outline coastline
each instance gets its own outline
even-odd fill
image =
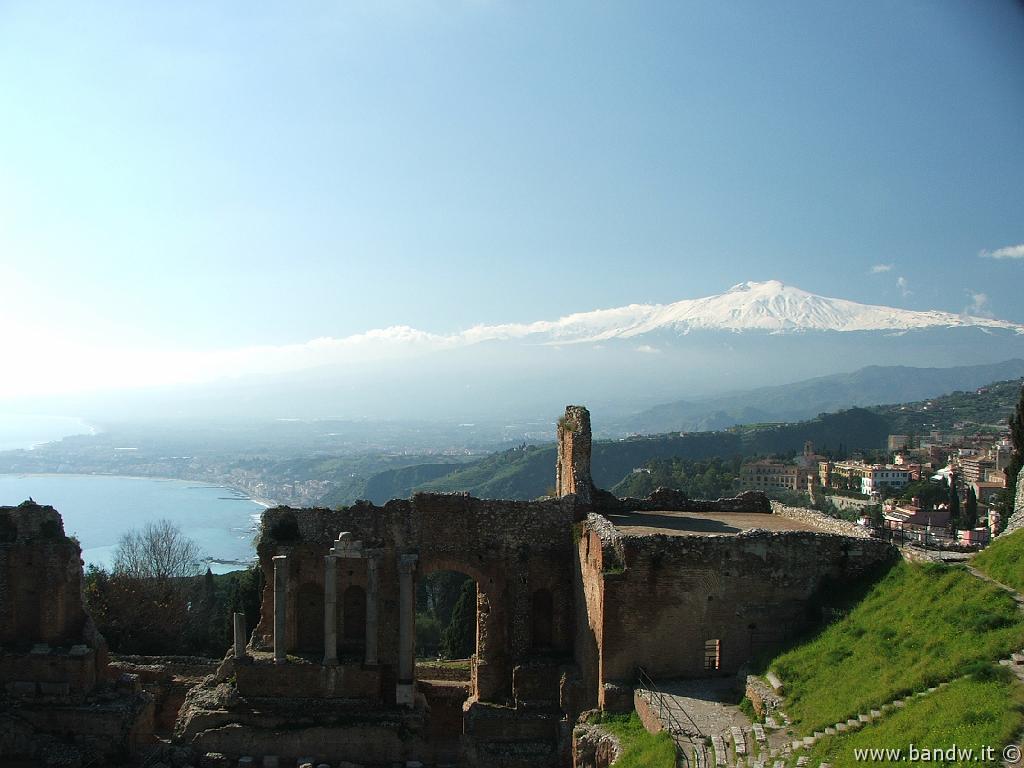
[[[177,477],[128,475],[113,473],[55,472],[0,472],[0,477],[6,476],[17,477],[96,477],[119,478],[135,480],[171,481],[175,482],[192,483],[199,487],[223,489],[235,492],[243,496],[248,500],[266,509],[281,505],[276,500],[253,496],[243,489],[223,484]]]

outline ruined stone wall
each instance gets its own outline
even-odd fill
[[[82,565],[78,543],[65,536],[60,514],[51,507],[26,502],[16,507],[0,507],[0,754],[5,758],[29,758],[41,766],[53,750],[82,763],[126,756],[153,734],[153,698],[142,692],[138,677],[108,668],[107,646],[84,609]]]
[[[16,507],[0,507],[0,644],[10,647],[27,648],[36,643],[63,644],[79,643],[86,639],[86,615],[83,607],[81,553],[77,543],[65,536],[61,517],[54,508],[26,502]]]
[[[590,504],[593,485],[591,471],[592,437],[589,411],[583,406],[566,406],[564,416],[558,421],[557,432],[556,494],[560,497],[575,494],[583,504]]]
[[[1009,518],[1005,529],[1005,533],[1010,533],[1020,529],[1024,529],[1024,467],[1017,476],[1016,492],[1013,512]]]
[[[641,665],[654,677],[695,676],[735,672],[758,648],[791,636],[813,618],[808,609],[831,579],[848,579],[893,559],[893,548],[879,541],[802,531],[748,531],[735,536],[625,536],[612,529],[600,515],[590,515],[583,529],[602,533],[601,585],[584,585],[585,592],[603,590],[599,632],[594,633],[599,643],[601,687],[598,692],[601,706],[607,705],[605,688],[611,684],[628,685]],[[705,642],[709,640],[720,641],[720,669],[705,670]],[[581,571],[584,580],[595,578],[597,561],[591,544],[590,568]]]
[[[682,492],[666,488],[658,488],[645,498],[641,499],[629,497],[620,499],[607,492],[601,491],[595,493],[593,511],[602,514],[623,514],[631,512],[658,511],[753,513],[772,514],[773,505],[764,493],[757,491],[746,491],[734,497],[719,498],[714,500],[692,499]]]
[[[776,501],[771,501],[772,512],[778,516],[812,524],[818,528],[830,533],[857,538],[871,538],[870,531],[852,522],[835,518],[812,509],[801,507],[792,507],[786,506]]]
[[[254,634],[255,648],[269,649],[273,638],[273,557],[287,555],[288,582],[286,634],[288,651],[314,653],[318,642],[322,650],[322,603],[315,604],[316,596],[324,593],[324,557],[343,530],[361,543],[363,554],[378,557],[378,652],[382,695],[386,700],[389,681],[393,683],[399,650],[399,557],[417,554],[415,579],[439,570],[454,570],[473,577],[478,587],[478,670],[481,685],[493,698],[510,694],[513,664],[534,652],[534,593],[544,591],[551,606],[550,644],[544,652],[570,656],[574,641],[572,533],[574,498],[528,502],[481,500],[462,494],[417,494],[410,500],[395,500],[381,507],[362,502],[344,510],[275,508],[265,512],[258,551],[266,582],[260,620]],[[367,586],[366,557],[341,559],[338,564],[339,594],[350,585]],[[338,601],[339,625],[344,623],[344,606]],[[270,676],[284,680],[286,672]]]

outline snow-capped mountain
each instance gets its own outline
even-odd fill
[[[478,336],[507,337],[547,334],[552,343],[600,341],[616,338],[631,338],[661,330],[670,330],[683,334],[696,330],[761,331],[780,333],[807,331],[881,331],[894,332],[937,327],[963,327],[998,328],[1024,334],[1024,325],[989,318],[961,315],[937,310],[917,311],[859,303],[842,299],[819,296],[775,280],[737,284],[723,294],[697,299],[687,299],[665,305],[642,304],[570,315],[553,322],[540,322],[519,326],[479,327],[473,330]]]
[[[78,352],[94,371],[118,370],[120,388],[139,391],[137,398],[119,394],[104,403],[103,414],[170,412],[208,417],[236,413],[310,417],[359,416],[457,419],[554,413],[567,402],[583,402],[599,410],[623,414],[656,404],[791,382],[876,365],[934,367],[989,364],[1024,355],[1024,324],[939,311],[913,311],[819,296],[776,281],[742,283],[719,295],[664,304],[637,304],[528,323],[480,325],[446,335],[399,325],[342,337],[324,337],[297,344],[273,345],[181,354],[166,350],[98,349]],[[65,370],[44,371],[20,383],[39,395],[48,383],[72,379]],[[157,384],[191,384],[191,388],[159,397],[144,390]],[[95,412],[83,405],[75,413]],[[45,359],[63,360],[56,352]]]

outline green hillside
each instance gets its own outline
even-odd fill
[[[972,564],[992,578],[1019,591],[1024,592],[1024,529],[1009,533],[995,539],[992,544],[973,558]]]
[[[814,639],[772,660],[768,666],[777,672],[786,686],[788,715],[805,730],[813,731],[880,705],[895,698],[961,675],[969,662],[997,660],[1024,645],[1024,617],[1010,596],[993,585],[984,583],[962,568],[898,563],[844,619],[831,625]]]
[[[992,430],[1002,431],[1020,395],[1023,380],[1015,379],[988,384],[976,390],[954,392],[944,396],[915,402],[876,406],[869,410],[888,420],[893,434],[926,434],[933,430],[942,432],[961,431],[968,432]],[[957,424],[964,425],[958,430]]]
[[[657,459],[676,458],[694,460],[773,454],[787,454],[802,450],[805,440],[811,440],[821,449],[877,449],[883,446],[890,427],[883,417],[863,409],[853,409],[833,414],[825,414],[809,421],[780,425],[751,425],[718,432],[681,433],[594,441],[592,453],[592,471],[595,484],[603,488],[612,488],[635,469]],[[466,491],[483,498],[529,499],[545,495],[553,486],[556,451],[554,445],[545,447],[531,446],[492,455],[481,461],[459,469],[415,488],[424,491]]]
[[[961,392],[921,402],[850,409],[799,422],[784,424],[749,424],[718,431],[670,433],[593,442],[592,469],[595,484],[608,490],[626,481],[637,467],[653,467],[652,462],[671,460],[697,462],[717,458],[725,461],[767,455],[788,455],[801,451],[806,440],[812,440],[818,452],[842,458],[854,451],[884,449],[887,434],[920,434],[935,430],[951,432],[955,425],[966,422],[969,430],[1004,423],[1020,393],[1020,380],[995,383],[971,392]],[[436,463],[396,468],[365,479],[357,477],[358,491],[378,504],[395,497],[405,498],[415,491],[451,492],[464,491],[482,498],[532,499],[547,494],[553,485],[556,450],[554,444],[521,447],[490,455],[481,460],[460,464],[449,471]],[[640,477],[637,488],[623,486],[616,491],[642,496],[644,480]],[[693,495],[711,493],[693,482]],[[337,493],[326,502],[347,503],[351,498],[340,499]],[[356,483],[346,493],[356,492]]]

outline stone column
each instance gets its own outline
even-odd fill
[[[378,556],[372,555],[367,558],[366,618],[365,627],[365,664],[369,666],[378,665]]]
[[[404,554],[399,557],[400,596],[399,601],[399,642],[398,681],[396,687],[396,704],[412,707],[414,702],[414,675],[415,653],[414,630],[415,613],[414,582],[413,576],[418,556],[414,554]]]
[[[337,651],[337,557],[328,554],[324,559],[324,627],[325,649],[323,665],[334,665],[338,664]]]
[[[287,556],[279,555],[273,557],[274,567],[274,659],[276,664],[282,664],[286,662],[286,611],[288,578],[287,567]]]
[[[247,656],[246,651],[247,640],[246,635],[246,621],[244,613],[234,612],[233,617],[234,643],[234,657],[237,661]]]

